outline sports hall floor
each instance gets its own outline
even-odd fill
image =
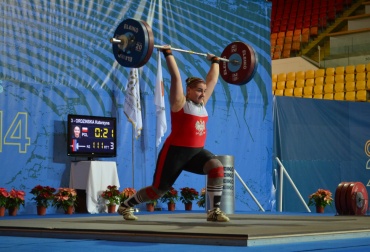
[[[181,211],[177,210],[173,212],[159,211],[151,213],[145,211],[137,213],[139,220],[131,222],[125,221],[117,214],[75,214],[71,215],[53,214],[43,216],[31,215],[6,216],[0,218],[0,251],[68,251],[131,251],[165,251],[169,250],[177,252],[186,251],[210,251],[214,252],[223,251],[286,251],[370,251],[370,219],[368,215],[362,216],[336,216],[332,213],[319,214],[313,213],[239,212],[229,215],[231,221],[227,223],[215,223],[206,221],[204,211]]]

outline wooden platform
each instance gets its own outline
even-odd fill
[[[138,213],[139,221],[125,221],[118,214],[84,215],[75,214],[70,216],[64,215],[37,216],[30,218],[22,218],[22,216],[4,218],[0,219],[0,236],[16,236],[73,239],[91,239],[138,242],[148,242],[182,244],[199,244],[233,246],[249,246],[323,240],[344,239],[370,237],[370,218],[366,216],[338,216],[323,214],[294,214],[290,215],[284,214],[237,214],[229,215],[232,221],[225,223],[206,222],[205,213],[196,212],[182,213]]]

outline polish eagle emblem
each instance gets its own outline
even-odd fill
[[[205,121],[201,120],[197,121],[195,125],[196,131],[196,135],[202,136],[203,135],[204,135],[206,130],[205,125]]]

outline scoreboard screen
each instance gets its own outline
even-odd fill
[[[79,115],[69,114],[67,119],[68,135],[67,154],[70,156],[80,156],[92,158],[97,157],[116,157],[116,118],[112,117],[106,117]]]

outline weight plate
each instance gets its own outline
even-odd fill
[[[146,64],[150,57],[152,53],[154,47],[152,30],[144,21],[132,19],[127,19],[122,21],[116,29],[114,34],[114,38],[119,39],[124,39],[128,41],[125,45],[112,43],[112,48],[115,58],[119,64],[125,67],[134,68],[138,68]]]
[[[151,28],[145,21],[141,21],[145,28],[146,28],[148,35],[147,33],[148,39],[148,50],[146,54],[146,55],[142,61],[143,64],[140,65],[140,67],[148,62],[152,54],[154,47],[154,36]]]
[[[346,193],[344,200],[346,205],[346,210],[348,211],[344,214],[352,215],[354,214],[354,210],[353,212],[351,206],[352,197],[352,193],[353,195],[352,191],[355,184],[356,183],[353,182],[349,183],[349,184],[347,188]]]
[[[349,211],[346,199],[346,193],[348,188],[350,184],[350,182],[345,182],[341,190],[340,205],[342,212],[343,215],[347,215],[349,212]]]
[[[257,69],[258,60],[257,55],[252,47],[245,43],[239,41],[235,41],[228,45],[224,50],[221,55],[221,57],[229,60],[230,62],[220,61],[220,75],[227,83],[237,85],[244,85],[248,83],[253,77]],[[233,63],[233,61],[237,61],[239,63]]]
[[[341,191],[343,186],[345,182],[341,182],[337,187],[335,193],[335,200],[334,198],[336,210],[338,214],[338,215],[342,215],[343,213],[340,202],[341,195]]]
[[[368,207],[368,195],[366,187],[360,182],[355,182],[352,188],[351,189],[351,196],[349,200],[348,199],[348,204],[351,216],[352,215],[365,215],[367,211]]]

